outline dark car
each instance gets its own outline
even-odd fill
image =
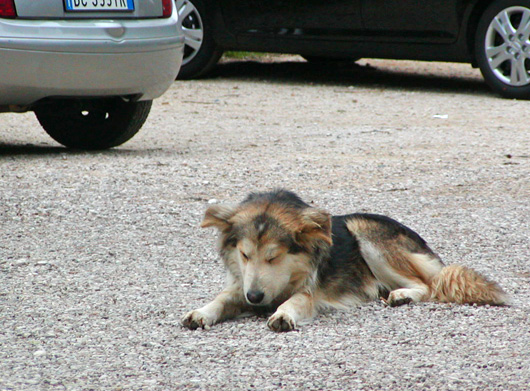
[[[203,76],[213,68],[224,50],[288,53],[299,54],[310,61],[355,60],[363,57],[460,62],[469,63],[479,67],[487,83],[504,97],[530,99],[530,0],[287,0],[175,0],[186,39],[184,58],[179,78],[185,79]]]

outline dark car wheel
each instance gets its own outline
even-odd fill
[[[53,139],[67,147],[79,149],[92,150],[107,149],[120,145],[132,138],[139,130],[147,119],[153,101],[126,102],[119,98],[110,99],[72,99],[50,100],[35,107],[35,115],[44,129]]]
[[[184,54],[181,68],[177,78],[180,79],[189,79],[203,76],[213,69],[217,63],[223,52],[214,41],[210,23],[205,13],[205,8],[201,0],[175,0],[177,11],[178,9],[179,19],[185,38]]]
[[[476,34],[475,45],[476,60],[487,83],[496,91],[506,98],[530,99],[530,0],[498,0],[491,4],[481,17]]]

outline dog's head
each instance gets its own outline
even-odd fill
[[[327,212],[309,206],[292,193],[284,191],[251,194],[244,202],[237,206],[214,205],[207,209],[201,227],[215,226],[221,233],[221,255],[230,272],[237,280],[242,282],[243,293],[247,302],[252,305],[268,305],[277,300],[284,300],[302,286],[308,286],[315,282],[317,266],[315,260],[316,254],[321,254],[327,250],[331,244],[331,219]]]

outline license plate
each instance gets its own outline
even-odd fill
[[[134,11],[134,4],[133,0],[65,0],[66,10],[69,11]]]

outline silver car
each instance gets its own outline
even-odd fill
[[[184,37],[178,25],[178,14],[171,0],[0,0],[0,112],[17,112],[34,111],[40,123],[48,134],[58,142],[68,147],[84,149],[103,149],[120,145],[135,135],[144,123],[150,111],[152,100],[162,95],[176,78],[182,61]]]

